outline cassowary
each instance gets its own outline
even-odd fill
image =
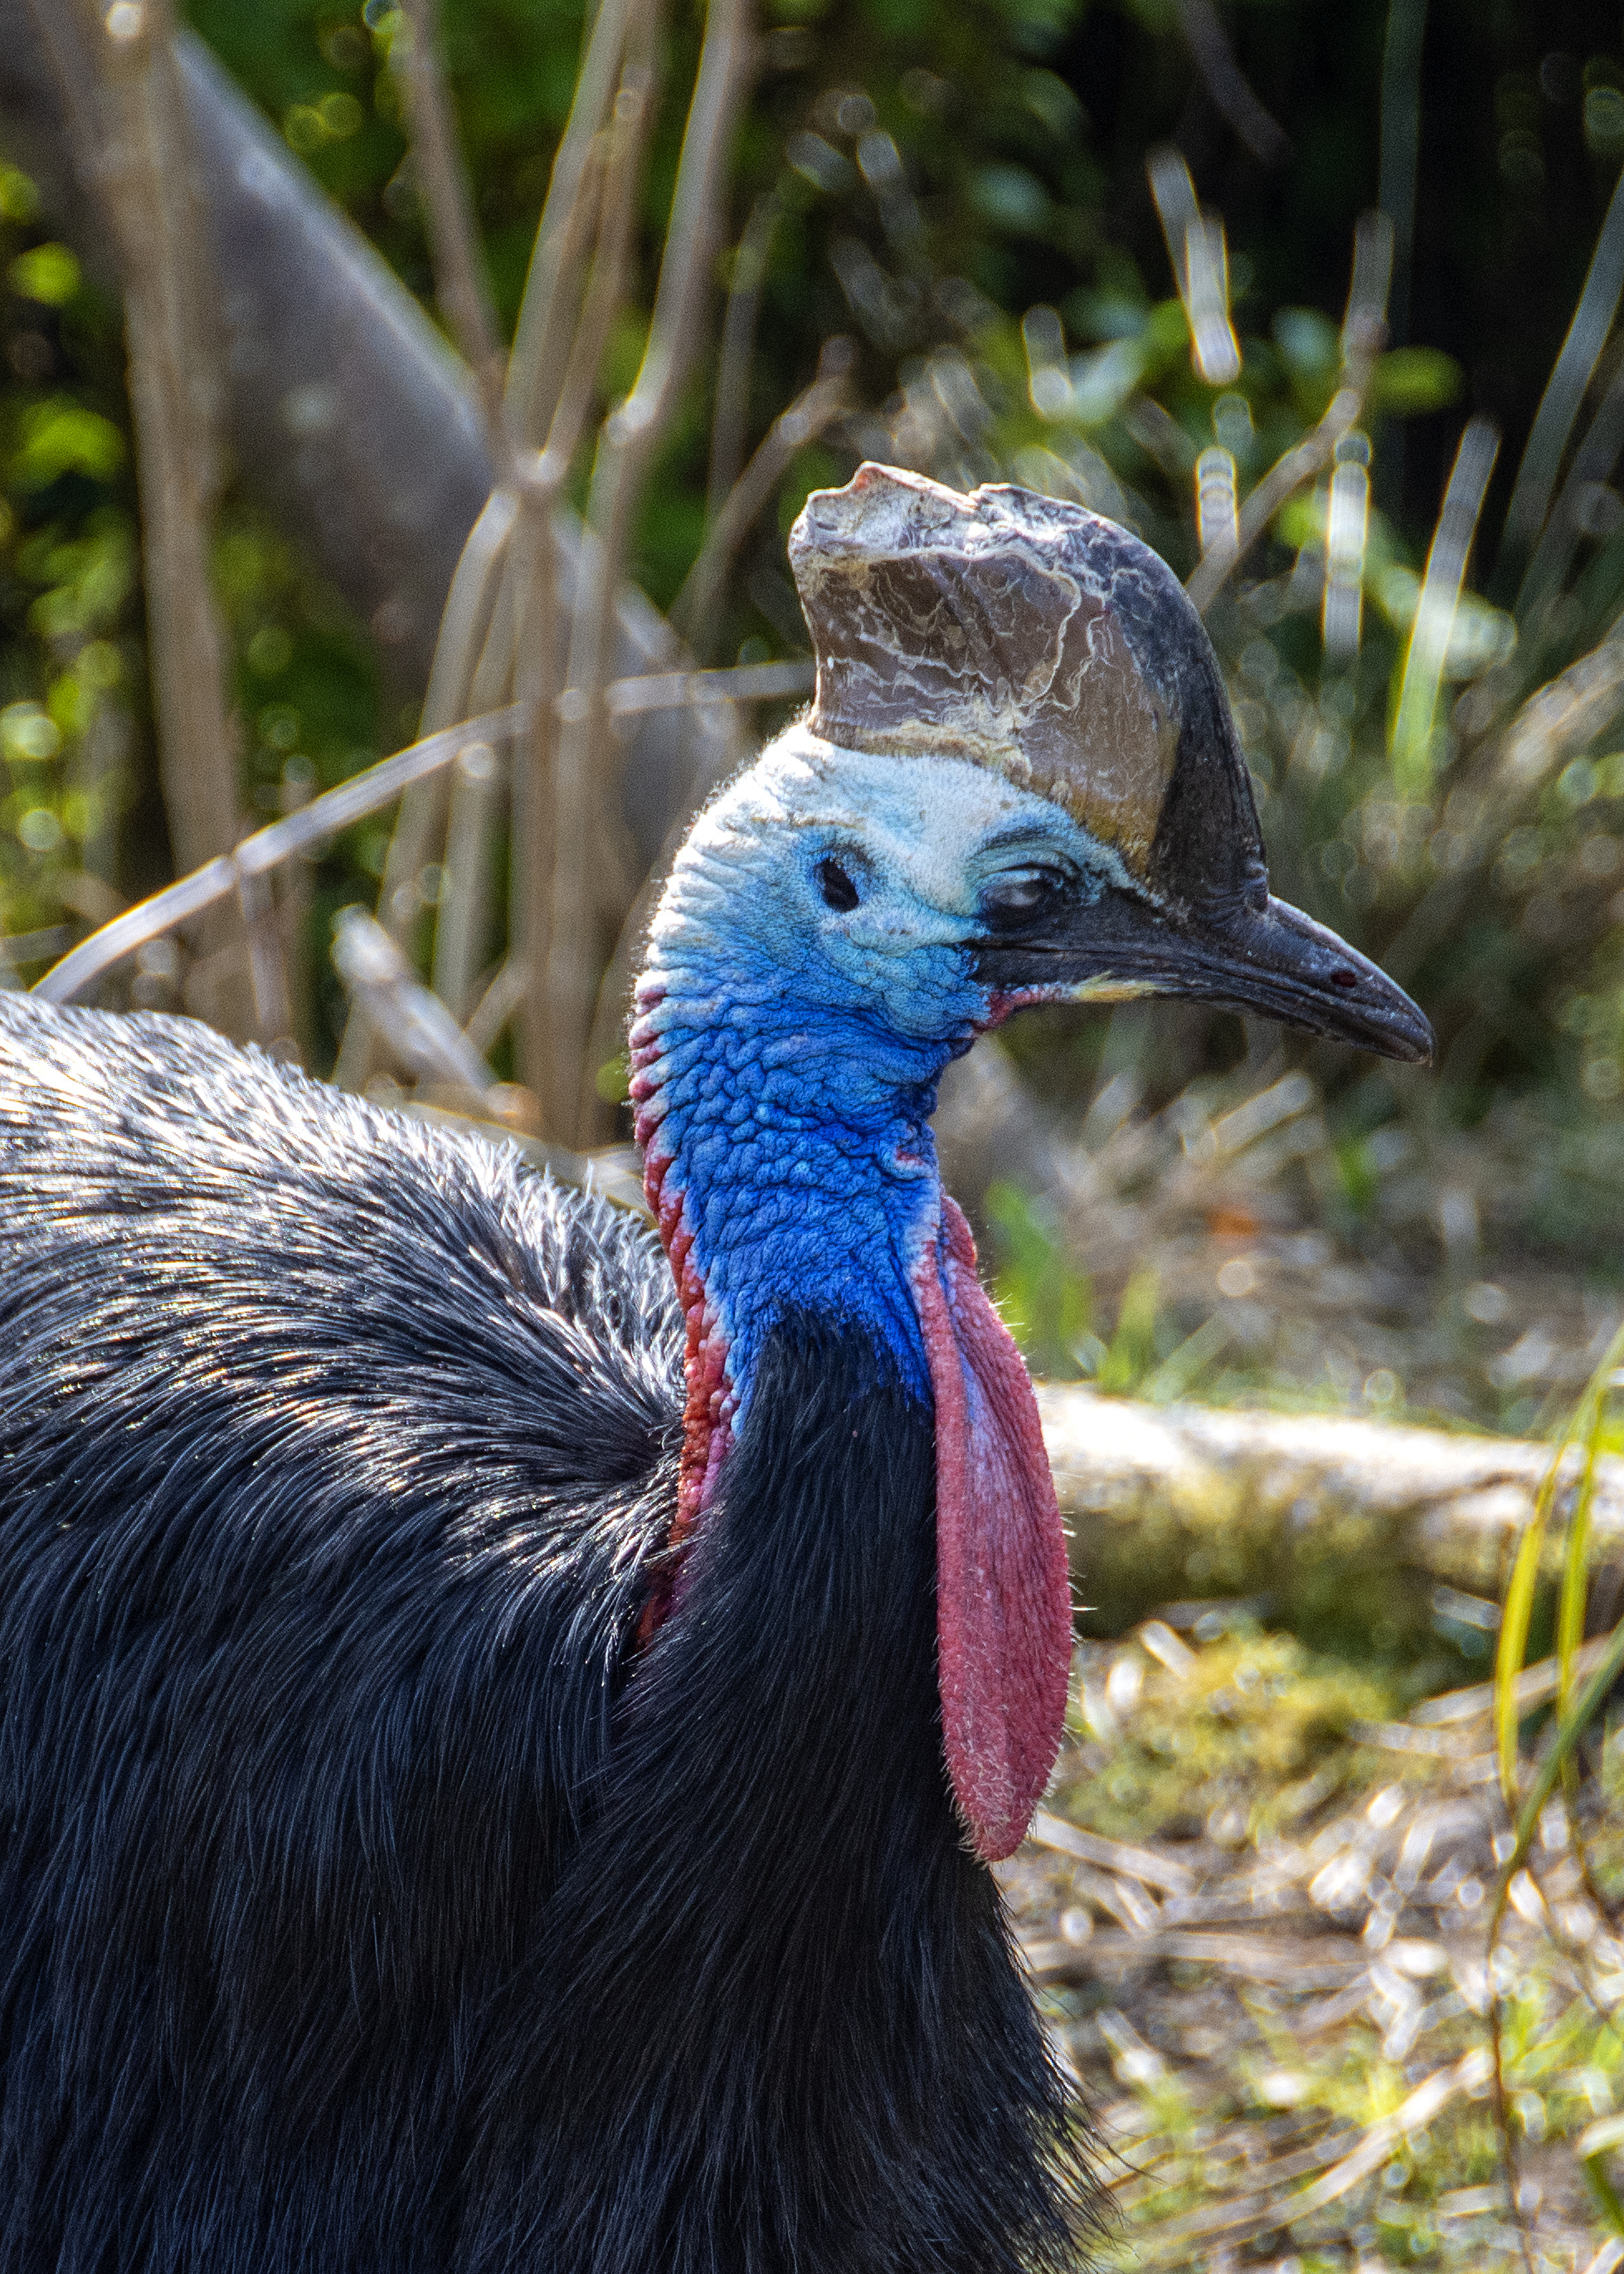
[[[944,1066],[1019,1005],[1165,991],[1233,1005],[1410,1060],[1429,1053],[1426,1021],[1370,963],[1269,894],[1252,799],[1209,644],[1171,573],[1137,539],[1078,508],[1000,486],[966,496],[869,466],[805,508],[791,550],[819,659],[815,705],[701,815],[664,888],[635,1003],[633,1088],[659,1237],[483,1144],[382,1112],[181,1020],[0,1006],[0,2268],[84,2274],[1004,2274],[1068,2265],[1088,2193],[1082,2135],[1030,2004],[988,1864],[1015,1848],[1053,1766],[1071,1632],[1064,1546],[1026,1375],[979,1283],[966,1222],[940,1187],[929,1121]]]

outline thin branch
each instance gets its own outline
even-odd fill
[[[410,32],[404,76],[411,135],[413,173],[424,211],[439,305],[456,343],[475,377],[485,410],[493,464],[502,463],[501,416],[505,360],[490,295],[470,184],[447,86],[437,0],[400,0]]]
[[[1266,166],[1284,164],[1292,151],[1289,137],[1258,98],[1241,69],[1210,0],[1178,0],[1178,20],[1187,46],[1212,103],[1243,143]]]
[[[557,758],[560,730],[559,699],[567,670],[557,599],[558,556],[553,516],[585,425],[610,328],[625,297],[635,214],[635,191],[653,112],[651,64],[647,51],[654,27],[645,9],[628,25],[620,87],[603,156],[592,267],[544,448],[525,470],[515,586],[520,624],[517,692],[531,705],[534,725],[515,767],[508,928],[511,956],[530,982],[517,1006],[516,1065],[520,1080],[540,1102],[557,1043],[552,1001],[541,982],[550,954],[551,883],[557,823]],[[584,537],[581,561],[590,559],[593,540]],[[575,606],[581,606],[579,568]]]
[[[49,971],[33,990],[49,1002],[69,1003],[97,977],[138,949],[236,892],[243,877],[263,877],[285,860],[316,847],[338,831],[389,805],[411,785],[449,765],[469,742],[499,742],[523,730],[526,716],[518,707],[449,727],[420,741],[247,838],[231,853],[214,860],[104,925]]]
[[[500,785],[498,763],[489,744],[472,740],[461,749],[452,772],[449,824],[435,929],[432,990],[456,1019],[466,1019],[475,975],[483,966],[488,928],[493,825]]]
[[[753,55],[747,0],[712,0],[684,138],[648,340],[634,388],[601,431],[588,516],[596,545],[583,546],[578,575],[566,683],[568,699],[558,753],[547,960],[543,981],[557,1026],[547,1075],[547,1127],[562,1136],[596,1113],[597,1097],[583,1098],[582,1069],[594,991],[590,869],[594,808],[606,790],[602,692],[608,660],[613,600],[642,490],[698,349],[732,127]]]
[[[722,329],[710,444],[706,516],[712,523],[734,487],[742,468],[748,414],[749,380],[757,322],[773,236],[783,208],[778,192],[772,190],[757,200],[733,257]]]
[[[855,357],[852,342],[843,336],[824,343],[816,379],[774,423],[713,519],[703,545],[670,611],[673,626],[699,651],[706,643],[706,633],[737,550],[799,451],[851,405],[850,375]]]
[[[514,438],[539,448],[551,425],[575,330],[568,313],[574,305],[585,246],[575,208],[590,190],[588,169],[592,144],[606,118],[619,82],[623,50],[634,17],[642,12],[645,0],[601,0],[577,76],[570,116],[555,156],[522,301],[508,373],[506,403],[508,428]]]
[[[440,729],[244,840],[231,854],[217,858],[105,923],[46,973],[33,990],[46,1000],[65,1004],[126,956],[237,892],[242,876],[260,877],[392,802],[446,768],[473,742],[498,746],[523,734],[530,724],[530,710],[521,703]],[[605,693],[612,715],[781,697],[810,691],[810,666],[792,662],[711,672],[650,674],[613,682]]]

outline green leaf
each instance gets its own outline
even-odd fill
[[[595,1086],[598,1096],[610,1104],[626,1103],[629,1096],[630,1064],[628,1052],[623,1050],[597,1068]]]
[[[1063,1246],[1031,1198],[1014,1185],[1000,1180],[989,1187],[985,1201],[996,1261],[991,1279],[995,1299],[1004,1318],[1035,1372],[1064,1379],[1077,1372],[1076,1350],[1089,1333],[1093,1311],[1088,1278],[1069,1265]]]
[[[979,169],[970,182],[971,200],[979,215],[994,226],[1013,234],[1030,234],[1042,229],[1049,215],[1049,198],[1042,184],[1026,168],[996,162]]]
[[[1417,345],[1391,350],[1376,359],[1367,401],[1372,410],[1403,418],[1448,407],[1461,398],[1464,379],[1459,365],[1443,351]]]
[[[124,463],[124,439],[111,421],[63,396],[28,407],[22,415],[20,444],[11,463],[11,479],[23,491],[45,488],[68,472],[79,472],[102,482],[110,478]]]
[[[1515,1683],[1522,1664],[1543,1540],[1564,1456],[1575,1437],[1584,1437],[1586,1463],[1568,1540],[1558,1624],[1559,1722],[1517,1819],[1516,1846],[1502,1870],[1496,1919],[1503,1909],[1510,1881],[1524,1857],[1540,1815],[1577,1741],[1600,1706],[1624,1660],[1624,1621],[1614,1630],[1609,1646],[1575,1702],[1571,1698],[1575,1661],[1583,1628],[1587,1539],[1596,1461],[1602,1441],[1602,1421],[1613,1374],[1624,1352],[1624,1326],[1613,1338],[1564,1430],[1538,1493],[1533,1513],[1518,1548],[1507,1593],[1494,1680],[1494,1713],[1500,1776],[1508,1810],[1515,1811],[1517,1719]]]
[[[38,210],[39,196],[37,187],[29,177],[15,167],[0,163],[0,221],[26,222],[31,220]]]
[[[41,304],[63,307],[78,293],[82,276],[78,259],[68,246],[56,243],[47,243],[26,251],[12,260],[7,273],[11,288],[22,297]]]
[[[1515,1845],[1502,1867],[1496,1918],[1503,1910],[1510,1882],[1527,1857],[1543,1811],[1580,1736],[1594,1720],[1624,1664],[1624,1621],[1612,1633],[1606,1649],[1572,1707],[1560,1721],[1516,1820]]]
[[[1124,1290],[1115,1333],[1099,1370],[1098,1383],[1101,1389],[1113,1395],[1135,1390],[1155,1362],[1154,1333],[1158,1308],[1159,1285],[1157,1271],[1148,1269],[1135,1273]]]
[[[1508,1811],[1516,1805],[1517,1739],[1516,1680],[1524,1665],[1528,1636],[1547,1524],[1561,1462],[1572,1435],[1571,1419],[1540,1486],[1530,1517],[1519,1544],[1507,1585],[1498,1644],[1494,1680],[1494,1719],[1500,1780]]]
[[[1583,1639],[1583,1623],[1588,1588],[1588,1554],[1590,1511],[1594,1495],[1596,1471],[1613,1374],[1624,1352],[1624,1329],[1619,1329],[1587,1387],[1580,1411],[1587,1414],[1584,1468],[1566,1542],[1556,1636],[1559,1674],[1558,1713],[1565,1713],[1572,1701],[1576,1653]]]

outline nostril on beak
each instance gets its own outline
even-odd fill
[[[1340,989],[1348,990],[1355,988],[1357,983],[1357,974],[1345,967],[1339,967],[1330,973],[1330,984]]]

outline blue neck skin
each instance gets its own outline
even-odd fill
[[[654,1147],[670,1157],[665,1192],[681,1191],[694,1241],[692,1260],[729,1342],[729,1370],[742,1408],[761,1338],[787,1310],[815,1308],[864,1330],[893,1359],[904,1384],[926,1401],[930,1381],[910,1276],[924,1229],[935,1224],[939,1194],[935,1141],[928,1125],[943,1068],[968,1048],[985,1013],[985,992],[969,980],[962,950],[924,951],[936,967],[927,989],[946,1031],[907,1036],[876,1016],[874,1002],[853,986],[838,987],[826,964],[790,963],[744,928],[650,975],[660,987],[658,1061],[650,1066],[664,1111]]]
[[[812,1307],[868,1333],[923,1400],[930,1386],[914,1286],[924,1239],[940,1220],[940,1190],[929,1120],[941,1073],[1000,1013],[973,968],[986,884],[1031,862],[1061,859],[1078,870],[1107,858],[1061,809],[983,766],[956,757],[856,754],[793,727],[703,814],[677,858],[654,921],[632,1040],[639,1135],[690,1322],[689,1429],[697,1442],[716,1412],[718,1343],[726,1344],[734,1398],[745,1404],[761,1338],[786,1311]]]

